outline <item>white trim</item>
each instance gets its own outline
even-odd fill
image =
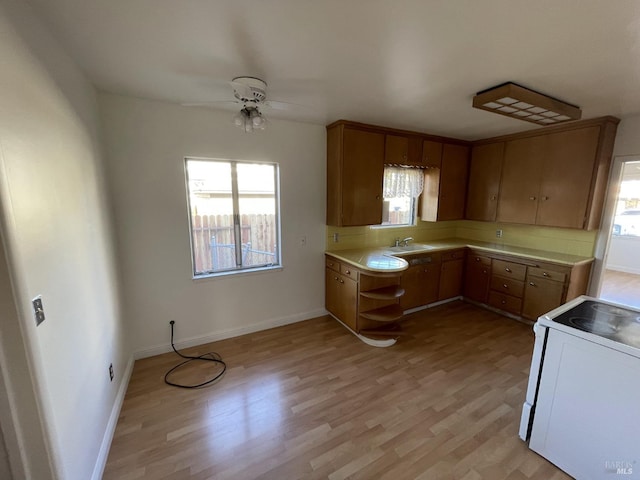
[[[587,294],[592,297],[599,297],[606,267],[606,263],[613,224],[618,193],[622,177],[623,163],[631,161],[636,161],[640,160],[640,156],[636,155],[615,155],[612,161],[603,211],[594,249],[594,255],[595,259]]]
[[[634,268],[630,268],[626,266],[623,265],[607,264],[605,270],[610,270],[639,275],[640,275],[640,269]]]
[[[103,438],[99,452],[91,478],[93,480],[100,480],[103,476],[111,445],[121,410],[128,387],[129,382],[132,374],[135,360],[133,356],[131,356],[125,369],[112,409]]]
[[[262,322],[240,327],[188,338],[174,343],[177,349],[186,348],[235,337],[255,332],[299,322],[327,315],[329,313],[324,309],[319,309],[313,311],[272,319]],[[167,343],[162,345],[158,345],[134,352],[133,356],[136,360],[153,356],[173,351],[167,338]]]

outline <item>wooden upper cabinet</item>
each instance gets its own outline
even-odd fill
[[[502,178],[499,198],[497,220],[501,222],[531,224],[535,224],[537,212],[537,207],[543,168],[543,164],[547,140],[545,135],[536,136],[513,140],[506,142],[502,172]]]
[[[339,226],[375,225],[382,223],[382,187],[385,150],[385,135],[379,132],[349,127],[342,124],[335,124],[327,127],[327,225]]]
[[[422,145],[420,137],[412,135],[406,135],[386,134],[385,149],[385,155],[384,164],[414,165],[418,166],[422,164]]]
[[[442,163],[443,148],[443,144],[440,142],[429,140],[424,140],[422,144],[422,149],[421,164],[428,168],[440,168]]]
[[[595,126],[587,128],[556,133],[547,136],[547,152],[544,158],[543,174],[541,183],[536,221],[536,225],[576,228],[583,228],[585,221],[594,170],[600,127]]]
[[[464,214],[468,169],[469,146],[450,144],[444,144],[443,149],[441,168],[428,168],[425,173],[425,183],[422,198],[422,210],[421,219],[427,221],[434,221],[455,220],[464,218]]]
[[[610,117],[573,124],[569,127],[543,131],[538,134],[506,141],[498,206],[497,220],[502,222],[592,230],[599,228],[615,135],[618,121]]]
[[[504,142],[493,143],[474,146],[471,151],[465,218],[470,220],[495,222],[496,218],[504,149]]]

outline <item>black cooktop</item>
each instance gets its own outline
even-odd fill
[[[576,306],[552,319],[555,322],[565,325],[630,346],[640,348],[640,313],[620,306],[615,306],[590,300],[586,300]]]

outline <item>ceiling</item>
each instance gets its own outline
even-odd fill
[[[632,0],[262,0],[28,0],[95,85],[102,91],[177,103],[232,100],[231,78],[244,75],[262,77],[268,84],[268,99],[298,104],[290,109],[265,112],[269,117],[324,124],[345,119],[472,140],[535,128],[533,124],[471,108],[474,93],[509,80],[581,107],[584,119],[607,115],[622,117],[640,113],[640,2]]]

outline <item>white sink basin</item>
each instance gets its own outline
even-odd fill
[[[388,250],[393,253],[402,253],[422,251],[427,251],[436,248],[432,246],[424,244],[415,243],[404,246],[399,246],[389,247]]]

